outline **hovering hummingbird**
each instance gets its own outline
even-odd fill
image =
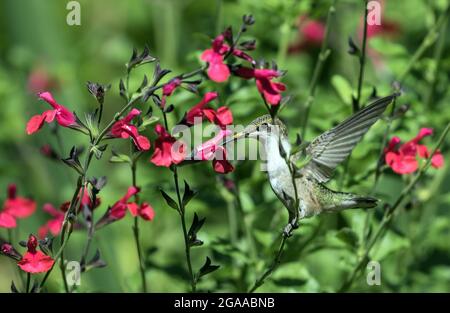
[[[252,122],[241,132],[234,135],[232,139],[227,140],[224,144],[243,138],[257,138],[261,143],[266,155],[268,178],[273,191],[289,211],[289,222],[284,230],[286,235],[290,235],[293,228],[297,228],[299,220],[317,215],[324,212],[334,212],[346,209],[363,208],[374,208],[377,204],[377,199],[370,197],[335,191],[328,188],[323,184],[329,181],[335,168],[348,157],[353,149],[372,125],[379,119],[386,108],[398,94],[394,94],[375,101],[336,126],[317,137],[309,144],[305,143],[301,144],[304,148],[295,153],[289,141],[287,129],[284,123],[277,117],[273,119],[269,114],[257,118]],[[295,169],[295,175],[291,169],[296,168],[295,163],[303,158],[306,162],[302,167]]]

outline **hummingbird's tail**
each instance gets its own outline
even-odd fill
[[[350,193],[338,192],[333,192],[332,201],[328,202],[328,206],[325,204],[325,211],[333,211],[337,210],[337,211],[349,209],[359,209],[372,208],[376,207],[378,203],[378,199],[372,197],[366,196],[362,196]]]
[[[350,195],[349,199],[344,201],[345,205],[346,203],[347,208],[373,208],[377,206],[378,200],[378,199],[372,197],[364,196],[358,196],[351,194]]]

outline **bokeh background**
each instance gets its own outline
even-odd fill
[[[279,67],[289,71],[283,79],[293,99],[281,113],[289,128],[292,141],[299,130],[304,105],[321,41],[309,37],[302,27],[301,17],[324,24],[331,1],[253,0],[81,0],[81,26],[69,26],[66,22],[66,0],[0,0],[0,176],[1,202],[5,197],[8,183],[17,184],[20,195],[33,197],[38,202],[38,210],[32,217],[20,221],[19,228],[14,231],[15,245],[47,221],[49,216],[42,211],[42,204],[49,202],[57,206],[71,197],[76,180],[76,174],[61,163],[42,156],[40,149],[44,144],[58,145],[47,124],[39,134],[27,137],[24,126],[30,117],[48,107],[36,99],[36,91],[50,90],[59,102],[78,112],[94,111],[96,103],[85,87],[86,81],[109,83],[113,86],[106,99],[105,115],[109,118],[124,105],[118,93],[119,79],[125,76],[125,65],[134,46],[140,50],[147,44],[163,66],[178,74],[200,67],[199,54],[210,45],[210,40],[230,24],[237,31],[243,14],[253,13],[256,23],[243,37],[257,40],[256,58],[275,59]],[[182,168],[180,175],[200,193],[188,206],[188,221],[195,212],[207,219],[199,235],[205,243],[203,247],[193,249],[193,267],[199,268],[208,254],[221,268],[199,283],[200,290],[223,291],[242,291],[247,289],[271,258],[276,247],[274,242],[287,219],[287,214],[273,193],[257,161],[244,161],[237,164],[235,173],[226,176],[238,183],[239,195],[238,199],[227,191],[221,178],[206,163]],[[449,207],[450,203],[449,146],[447,139],[442,149],[446,162],[442,169],[430,169],[418,185],[382,241],[374,249],[371,258],[380,262],[382,271],[382,286],[368,286],[364,275],[355,282],[352,291],[440,292],[450,290],[450,230]],[[280,268],[260,290],[268,292],[335,291],[354,266],[363,245],[364,222],[367,212],[354,211],[306,219],[289,243]],[[376,86],[378,95],[388,95],[392,89],[391,84],[407,65],[432,26],[443,12],[448,1],[401,1],[385,0],[383,15],[383,28],[368,41],[369,50],[362,95],[365,103]],[[158,191],[158,186],[173,193],[171,173],[148,162],[149,154],[143,157],[138,168],[138,183],[143,189],[142,197],[153,205],[157,215],[152,222],[141,223],[141,236],[147,260],[147,279],[150,291],[174,292],[189,290],[179,216],[166,205]],[[312,108],[306,141],[351,115],[351,95],[356,87],[359,67],[357,58],[347,53],[349,35],[359,45],[364,1],[342,0],[337,2],[330,38],[331,54],[320,77],[315,102]],[[436,134],[423,142],[431,147],[450,118],[449,93],[450,46],[448,32],[442,34],[415,64],[405,81],[399,105],[409,105],[410,109],[393,124],[392,134],[407,140],[415,136],[421,127],[432,127]],[[130,292],[139,291],[140,281],[132,230],[132,217],[128,217],[95,233],[94,248],[98,248],[109,266],[84,273],[78,291]],[[385,120],[376,124],[354,152],[348,165],[339,167],[329,187],[365,194],[371,193],[374,179],[370,172],[376,165],[386,124]],[[227,84],[202,83],[201,92],[216,90],[221,94],[221,103],[231,107],[236,123],[243,124],[266,112],[253,84],[234,78]],[[108,184],[101,193],[102,203],[97,217],[122,196],[131,182],[129,168],[125,165],[108,163],[110,149],[101,161],[94,160],[90,170],[90,176],[108,175]],[[387,168],[373,194],[391,204],[412,176],[399,176]],[[0,257],[0,291],[9,293],[11,280],[19,281],[17,267],[10,259]],[[187,92],[178,92],[171,100],[176,107],[172,123],[200,98]],[[67,260],[79,260],[87,234],[81,230],[74,233],[66,252]],[[73,145],[86,145],[84,137],[67,129],[60,129],[65,155]],[[132,76],[130,85],[138,87],[144,74],[151,75],[153,69],[150,65],[139,68]],[[48,291],[63,291],[59,271],[55,269],[49,280]],[[376,226],[384,210],[382,205],[374,211],[371,223]],[[128,145],[117,140],[111,145],[126,152]],[[235,225],[238,230],[236,239],[229,235]],[[150,128],[145,134],[154,139],[154,133]],[[0,236],[6,238],[6,231],[0,228]]]

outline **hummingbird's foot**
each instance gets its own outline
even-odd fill
[[[291,237],[292,236],[293,228],[292,224],[290,223],[288,223],[284,228],[283,232],[283,236],[287,238]]]
[[[294,230],[298,228],[299,228],[299,221],[298,217],[294,217],[293,219],[289,221],[289,222],[284,228],[283,232],[283,236],[288,237],[288,238],[292,236]]]

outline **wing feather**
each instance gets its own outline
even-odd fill
[[[364,108],[343,122],[314,139],[306,149],[306,152],[311,158],[310,162],[301,169],[303,174],[311,176],[321,183],[326,182],[331,178],[334,170],[341,162],[347,158],[353,149],[372,125],[379,119],[387,107],[398,94],[391,95],[377,100]]]

